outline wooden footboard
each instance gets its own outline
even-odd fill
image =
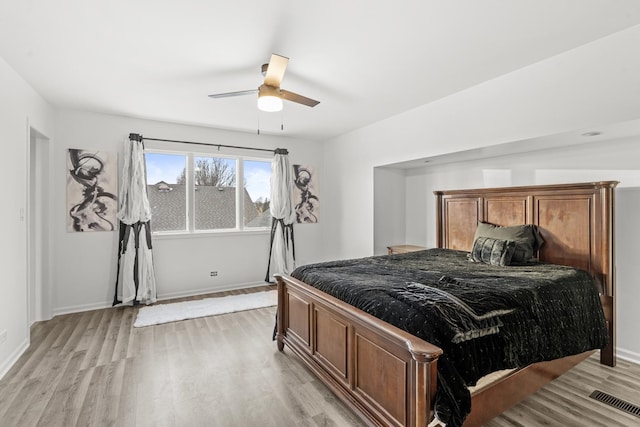
[[[278,287],[278,320],[277,337],[278,347],[282,352],[285,344],[345,403],[370,425],[426,427],[431,417],[436,387],[437,371],[437,359],[443,353],[440,348],[403,331],[335,298],[321,292],[293,278],[276,275]]]
[[[283,352],[285,343],[322,382],[369,425],[426,427],[432,419],[437,380],[437,359],[443,353],[440,348],[405,332],[362,311],[291,277],[275,275],[278,286],[278,314],[277,341],[279,350]],[[512,373],[472,393],[472,410],[465,422],[464,427],[480,426],[587,358],[593,351],[577,355],[533,364]]]

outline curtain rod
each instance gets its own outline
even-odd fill
[[[171,142],[187,144],[198,145],[202,145],[212,147],[218,147],[219,150],[222,147],[227,148],[231,148],[247,150],[251,150],[268,152],[276,154],[288,154],[288,151],[285,149],[269,149],[249,147],[237,146],[221,144],[213,144],[198,142],[175,140],[153,138],[143,137],[142,135],[134,133],[129,133],[129,139],[138,141],[142,142],[144,140],[154,141]]]

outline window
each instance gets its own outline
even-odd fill
[[[244,216],[244,228],[259,228],[271,226],[271,216],[269,211],[270,195],[271,161],[245,160],[243,168],[244,174],[245,205]],[[247,201],[251,202],[247,206]]]
[[[145,153],[147,176],[147,191],[152,213],[152,227],[154,231],[187,231],[187,203],[185,182],[178,183],[187,164],[187,156],[179,154]]]
[[[248,230],[270,227],[271,223],[269,208],[271,165],[271,160],[251,159],[242,157],[146,150],[145,155],[147,166],[147,181],[148,195],[152,212],[152,228],[154,232],[187,233],[213,231]],[[244,183],[239,188],[238,183]]]

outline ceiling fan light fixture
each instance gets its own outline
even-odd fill
[[[274,87],[267,85],[263,85],[259,87],[258,103],[258,107],[261,111],[270,112],[274,112],[281,111],[283,107],[283,103],[280,92],[279,88]]]
[[[223,98],[244,95],[254,95],[258,91],[258,99],[257,106],[260,111],[271,112],[277,112],[283,110],[283,100],[314,108],[320,102],[318,101],[281,88],[281,84],[289,59],[289,58],[273,53],[269,62],[270,63],[262,65],[262,72],[264,76],[264,83],[257,89],[215,94],[210,94],[209,98]]]

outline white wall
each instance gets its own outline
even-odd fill
[[[640,312],[637,305],[640,300],[640,286],[638,286],[638,279],[640,272],[640,267],[638,260],[637,250],[640,239],[640,228],[638,224],[638,212],[640,212],[640,186],[617,189],[616,200],[616,241],[615,252],[617,271],[616,281],[617,285],[617,314],[616,318],[618,322],[617,337],[618,355],[640,363],[640,335],[637,330],[640,323]]]
[[[374,235],[374,241],[375,247],[373,252],[377,255],[382,255],[388,253],[387,246],[399,244],[412,243],[405,240],[406,223],[405,212],[405,184],[404,171],[393,168],[385,168],[381,167],[374,170],[374,213],[375,223],[377,226]]]
[[[0,269],[2,276],[0,283],[0,334],[6,332],[6,338],[0,344],[0,378],[4,375],[8,369],[26,348],[29,342],[29,329],[27,295],[27,201],[28,150],[30,141],[29,132],[30,127],[49,137],[53,137],[53,112],[51,107],[0,57],[0,129],[0,140],[4,151],[0,157],[0,182],[2,182],[2,207],[0,211],[0,222],[3,228],[0,244]]]
[[[116,271],[117,249],[117,232],[70,233],[66,231],[66,185],[66,153],[69,148],[90,149],[118,152],[121,157],[123,142],[130,132],[139,133],[147,137],[215,143],[264,148],[288,148],[292,164],[309,164],[317,166],[322,180],[322,154],[319,143],[267,135],[257,135],[115,116],[72,111],[59,111],[56,116],[56,139],[52,166],[54,173],[53,240],[54,244],[53,277],[53,313],[57,314],[107,306],[112,303]],[[187,237],[158,237],[154,239],[154,260],[159,298],[165,298],[263,284],[269,248],[269,232],[224,234]],[[322,219],[319,224],[295,225],[297,260],[299,264],[317,261],[322,258],[321,238],[324,227]],[[146,142],[147,146],[159,147],[168,143]],[[217,278],[209,275],[214,269],[219,272]],[[227,148],[223,153],[232,154]]]

